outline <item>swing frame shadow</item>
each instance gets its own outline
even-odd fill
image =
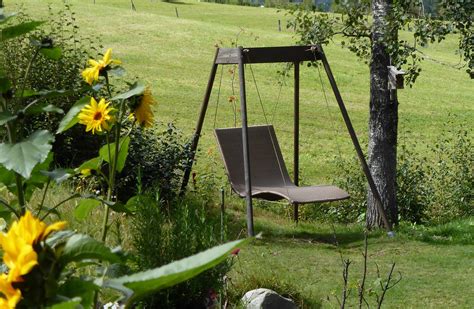
[[[321,61],[323,65],[353,144],[359,159],[360,163],[376,202],[376,206],[382,218],[385,227],[389,232],[393,228],[386,216],[381,198],[374,181],[346,108],[323,50],[319,44],[310,46],[292,46],[245,48],[241,46],[234,48],[217,48],[215,55],[203,101],[201,106],[200,113],[192,140],[190,155],[190,163],[185,170],[183,177],[180,194],[184,195],[189,180],[193,162],[206,114],[218,66],[223,65],[238,65],[239,69],[240,98],[241,106],[242,140],[245,186],[245,196],[247,212],[247,231],[249,236],[254,236],[253,209],[251,191],[251,182],[247,114],[245,74],[245,64],[271,63],[288,62],[293,63],[294,71],[294,149],[293,153],[294,159],[294,183],[298,186],[299,170],[299,64],[305,61]],[[294,218],[298,218],[298,204],[294,204]]]

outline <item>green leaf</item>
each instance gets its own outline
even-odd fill
[[[115,263],[120,261],[120,258],[101,242],[98,241],[86,235],[77,234],[69,238],[64,247],[61,255],[59,258],[59,262],[65,265],[71,262],[78,262],[82,261],[86,259],[95,259]]]
[[[48,178],[47,176],[43,174],[43,172],[49,170],[49,168],[53,160],[53,154],[54,153],[50,152],[47,157],[46,160],[35,166],[31,173],[31,174],[30,178],[26,180],[26,184],[30,185],[30,184],[35,186],[41,188],[44,183],[47,182]]]
[[[102,204],[101,201],[94,199],[81,199],[74,211],[74,215],[76,219],[81,220],[83,220],[87,218],[91,211]]]
[[[217,265],[226,259],[234,248],[242,245],[247,240],[237,240],[207,250],[195,255],[174,262],[158,268],[114,279],[105,280],[105,281],[96,280],[96,284],[116,289],[124,293],[127,297],[127,306],[149,294],[165,288],[170,287],[194,277],[206,270],[211,268]]]
[[[12,219],[12,211],[9,209],[5,208],[5,210],[0,210],[0,218],[3,218],[5,223]],[[3,224],[4,223],[0,223],[0,227],[3,231],[4,230],[8,227],[6,225],[2,228]],[[0,207],[4,207],[4,206],[0,204]]]
[[[43,112],[52,113],[64,114],[64,111],[60,108],[59,108],[52,104],[45,104],[41,105],[36,105],[31,107],[26,110],[25,109],[25,114],[29,115],[33,115],[43,113]]]
[[[125,206],[129,211],[134,212],[141,207],[140,206],[140,205],[149,204],[156,204],[156,201],[152,198],[146,195],[138,195],[131,197],[127,202]]]
[[[135,96],[143,94],[145,87],[146,86],[141,83],[137,82],[130,87],[130,90],[124,93],[120,94],[116,96],[111,99],[112,101],[117,100],[124,100],[129,98]]]
[[[38,95],[38,92],[34,90],[30,89],[25,89],[22,94],[18,94],[18,97],[27,98],[25,97],[30,97]]]
[[[0,165],[0,184],[6,185],[5,186],[9,189],[11,189],[11,186],[14,185],[16,186],[15,181],[15,175],[13,171],[11,171],[7,170],[4,166]]]
[[[25,89],[23,93],[22,97],[26,97],[39,96],[44,99],[47,98],[52,98],[56,97],[69,95],[74,93],[77,92],[82,91],[82,89],[62,90],[45,90],[37,91],[30,89]]]
[[[3,111],[5,112],[0,112],[0,125],[3,125],[12,120],[16,119],[17,117],[18,116],[14,115],[7,111]]]
[[[54,141],[54,137],[46,130],[40,130],[35,132],[25,140],[16,144],[0,143],[0,164],[2,164],[9,170],[13,170],[27,179],[29,178],[34,167],[39,163],[45,161],[52,147],[51,143]]]
[[[90,97],[84,97],[79,100],[74,104],[61,121],[59,125],[59,127],[56,133],[56,134],[61,133],[67,130],[73,126],[78,122],[78,120],[77,116],[82,109],[90,102]]]
[[[0,93],[6,93],[11,87],[12,86],[10,81],[7,77],[3,76],[0,76]]]
[[[95,157],[81,164],[76,170],[79,172],[83,171],[81,170],[87,169],[98,170],[102,164],[103,160],[101,157]]]
[[[40,49],[40,53],[45,57],[52,60],[59,60],[62,56],[62,52],[60,48],[58,47],[53,47],[51,48],[42,48]]]
[[[24,183],[24,195],[27,202],[30,200],[36,189],[41,189],[48,180],[48,177],[41,172],[48,170],[53,160],[53,154],[54,153],[50,152],[46,160],[41,163],[37,164],[32,171],[30,176]],[[15,186],[14,190],[16,195],[17,193],[16,188]]]
[[[65,243],[68,239],[74,235],[76,233],[70,230],[61,230],[63,231],[58,231],[49,236],[46,240],[47,245],[53,248],[60,245]]]
[[[48,177],[53,180],[58,184],[59,184],[71,177],[74,174],[69,170],[68,170],[60,168],[52,171],[41,171],[42,174]]]
[[[89,281],[81,280],[77,278],[71,278],[59,287],[58,292],[61,295],[65,296],[69,298],[75,298],[77,297],[81,299],[81,305],[85,308],[93,308],[94,294],[99,288],[98,286]]]
[[[117,160],[116,171],[121,172],[123,169],[125,165],[126,159],[128,155],[128,151],[130,140],[130,139],[127,135],[127,137],[120,139],[119,146],[120,144],[119,154]],[[111,164],[112,164],[112,160],[115,156],[115,143],[112,143],[102,146],[99,152],[100,157],[105,161]],[[110,146],[110,158],[109,155],[109,144]]]
[[[119,202],[116,202],[112,204],[109,204],[109,207],[115,212],[121,213],[132,214],[132,210],[131,212],[124,204]]]
[[[108,73],[113,76],[121,77],[125,75],[126,71],[123,67],[119,66],[115,66],[110,69],[107,70]]]
[[[75,298],[73,299],[69,300],[56,304],[53,305],[47,308],[51,309],[78,309],[83,308],[81,305],[81,299],[77,298]]]
[[[5,41],[13,38],[27,33],[33,30],[45,22],[39,21],[32,21],[30,22],[23,22],[17,25],[6,27],[1,31],[0,37],[0,41]]]

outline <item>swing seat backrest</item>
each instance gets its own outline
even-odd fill
[[[338,200],[350,197],[346,192],[334,186],[327,185],[317,186],[298,187],[292,181],[288,173],[275,133],[273,126],[269,125],[248,127],[248,133],[251,179],[252,191],[251,196],[268,200],[275,200],[286,199],[293,203],[299,203],[322,202]],[[242,133],[242,128],[226,128],[224,129],[216,129],[215,132],[219,146],[224,162],[227,174],[233,190],[241,197],[245,197],[245,178],[243,158]]]

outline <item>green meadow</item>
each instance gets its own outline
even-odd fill
[[[216,4],[195,1],[167,2],[135,0],[136,11],[131,10],[129,0],[70,0],[81,34],[96,39],[100,51],[113,48],[113,57],[122,60],[130,78],[137,77],[150,85],[158,104],[155,110],[156,119],[162,123],[173,122],[187,137],[192,135],[208,79],[216,46],[228,47],[235,43],[245,47],[293,45],[297,39],[291,29],[286,29],[287,17],[284,10]],[[342,291],[342,275],[341,256],[352,261],[349,273],[349,285],[352,289],[351,302],[355,300],[357,293],[356,285],[362,274],[363,227],[359,224],[344,225],[314,222],[303,222],[296,225],[279,211],[270,211],[269,208],[285,209],[285,203],[260,208],[256,202],[255,216],[256,232],[263,232],[263,238],[243,247],[229,276],[229,293],[235,298],[248,289],[264,286],[293,297],[305,308],[339,308],[335,295],[340,298]],[[377,286],[376,269],[378,264],[382,277],[386,276],[391,263],[396,263],[394,278],[402,277],[401,282],[387,292],[385,308],[472,308],[474,304],[472,289],[474,269],[474,222],[472,217],[440,226],[424,228],[416,226],[402,225],[393,239],[380,232],[370,233],[369,241],[367,286]],[[459,62],[456,38],[450,37],[444,43],[426,47],[422,74],[414,86],[399,90],[399,140],[431,159],[429,150],[447,131],[463,128],[473,137],[474,119],[474,83],[464,71],[454,68]],[[302,183],[313,184],[331,181],[336,170],[335,160],[339,157],[352,158],[355,153],[323,70],[321,82],[317,68],[301,66],[301,146],[300,163]],[[250,124],[273,123],[289,168],[292,166],[293,78],[282,78],[277,72],[283,70],[283,65],[267,65],[254,65],[247,69],[248,111]],[[369,108],[369,68],[336,40],[324,49],[360,140],[366,146]],[[228,97],[239,91],[237,79],[233,84],[229,65],[218,71],[200,144],[195,170],[198,175],[216,175],[219,185],[226,186],[223,168],[213,135],[213,128],[234,126],[234,118],[240,119],[239,106],[236,115]],[[22,9],[36,19],[47,18],[49,5],[55,10],[63,8],[63,1],[19,0],[5,3],[8,10]],[[244,202],[232,197],[228,200],[229,238],[236,238],[245,226]],[[79,222],[76,227],[96,233],[94,219],[85,227]],[[258,98],[256,86],[261,95],[264,112]],[[278,19],[282,25],[282,32],[278,28]]]

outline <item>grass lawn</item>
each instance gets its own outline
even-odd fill
[[[291,45],[296,41],[290,30],[277,31],[279,18],[285,24],[287,17],[275,9],[233,6],[191,1],[175,3],[135,0],[137,11],[131,11],[129,1],[121,0],[70,0],[82,34],[97,38],[104,48],[113,47],[114,58],[121,59],[130,77],[137,76],[151,85],[159,104],[156,110],[157,118],[164,123],[172,121],[187,135],[191,136],[208,79],[216,44],[227,47],[238,35],[238,43],[245,46]],[[362,268],[363,233],[360,225],[335,225],[339,246],[335,246],[331,224],[301,223],[297,226],[273,212],[256,208],[256,230],[264,233],[263,238],[243,248],[230,275],[233,293],[263,285],[294,296],[310,308],[339,307],[332,293],[340,297],[342,284],[341,255],[352,260],[349,276],[350,287],[355,287]],[[474,223],[472,218],[443,226],[426,229],[403,226],[393,239],[379,233],[371,234],[369,240],[369,275],[366,286],[373,286],[377,262],[384,278],[392,262],[396,262],[396,271],[401,271],[402,281],[387,293],[385,306],[391,308],[472,308],[474,304],[472,289],[474,269]],[[463,71],[452,68],[459,61],[455,52],[456,38],[449,38],[445,43],[427,48],[422,74],[415,86],[399,91],[400,111],[399,137],[401,141],[415,145],[418,151],[424,151],[449,129],[463,127],[472,135],[474,124],[474,94],[471,80]],[[317,71],[303,66],[301,88],[301,173],[304,184],[330,180],[335,167],[334,158],[340,149],[344,157],[353,156],[354,152],[332,95],[327,108],[321,86],[330,94],[328,82],[319,83]],[[369,96],[369,69],[347,50],[341,48],[337,40],[324,49],[360,139],[366,143]],[[276,72],[283,67],[277,65],[257,66],[253,67],[268,116],[273,120],[288,166],[291,167],[292,133],[292,79],[287,80],[278,103],[279,78]],[[214,114],[217,90],[213,93],[196,166],[197,173],[215,176],[220,184],[224,185],[223,168],[213,138],[212,127],[233,126],[233,111],[226,98],[232,94],[231,77],[226,68],[223,72],[220,106],[214,126]],[[248,73],[249,123],[260,124],[265,122],[250,75]],[[6,8],[11,11],[22,3],[30,14],[39,18],[47,16],[46,1],[20,0],[14,4],[6,3]],[[232,220],[232,237],[236,237],[245,220],[241,201],[231,200],[229,213]],[[94,219],[87,224],[72,222],[73,226],[94,232]],[[52,8],[62,8],[62,1],[51,0]],[[352,303],[357,293],[354,289],[351,296]],[[278,102],[276,114],[270,113]]]
[[[284,26],[287,16],[275,9],[246,7],[196,2],[159,2],[144,0],[135,1],[137,12],[132,11],[128,0],[98,0],[95,5],[90,1],[67,1],[73,6],[81,33],[96,38],[106,48],[113,48],[114,56],[122,60],[131,78],[137,76],[151,85],[158,100],[157,117],[162,123],[172,121],[187,134],[191,134],[198,117],[200,106],[209,75],[216,44],[227,47],[238,36],[238,44],[245,46],[263,46],[292,45],[296,41],[291,31],[285,29],[278,33],[277,21],[281,19]],[[457,42],[454,37],[441,44],[426,49],[427,57],[443,62],[425,61],[422,74],[414,88],[399,91],[400,111],[399,135],[402,142],[414,142],[421,151],[431,144],[450,126],[465,126],[472,132],[474,115],[472,82],[462,70],[457,70],[444,64],[456,65],[459,59],[454,51]],[[313,183],[330,179],[335,167],[333,160],[340,149],[343,156],[355,155],[326,78],[323,85],[329,95],[329,107],[326,106],[317,71],[304,67],[301,71],[301,176],[304,183]],[[368,68],[346,49],[342,49],[337,41],[324,48],[359,137],[363,142],[367,141],[367,130],[369,95],[369,79]],[[282,69],[282,65],[254,65],[253,68],[268,118],[273,120],[288,167],[292,166],[292,78],[287,79],[278,102],[279,87],[277,71]],[[212,162],[221,160],[215,150],[209,161],[207,150],[216,148],[212,128],[233,126],[233,111],[226,99],[232,94],[231,77],[226,67],[224,71],[220,102],[215,125],[214,118],[217,96],[217,77],[200,145],[204,155],[198,167],[202,170],[209,169]],[[250,74],[247,72],[249,124],[261,124],[265,122]],[[20,0],[32,14],[42,16],[47,12],[46,5],[34,0]],[[62,1],[56,0],[47,2],[60,9]],[[180,12],[176,18],[175,8]],[[8,10],[15,5],[7,5]]]
[[[264,232],[264,238],[240,250],[238,261],[230,276],[236,290],[242,291],[262,286],[271,288],[300,300],[308,308],[332,308],[339,307],[335,295],[341,300],[343,281],[341,256],[351,261],[349,272],[349,286],[352,290],[348,303],[355,307],[357,303],[357,283],[362,279],[363,259],[362,254],[364,245],[362,226],[354,225],[335,225],[337,247],[331,225],[305,222],[296,226],[289,221],[268,213],[258,213],[255,230]],[[368,275],[366,286],[381,294],[376,282],[377,264],[383,279],[386,277],[392,263],[396,263],[394,276],[397,280],[399,271],[403,278],[396,286],[388,291],[384,304],[384,308],[472,308],[474,297],[471,292],[474,250],[473,240],[474,230],[474,222],[470,219],[435,228],[422,230],[411,227],[402,227],[395,238],[389,238],[382,233],[375,233],[369,236],[368,244]],[[375,295],[366,297],[374,304]]]

